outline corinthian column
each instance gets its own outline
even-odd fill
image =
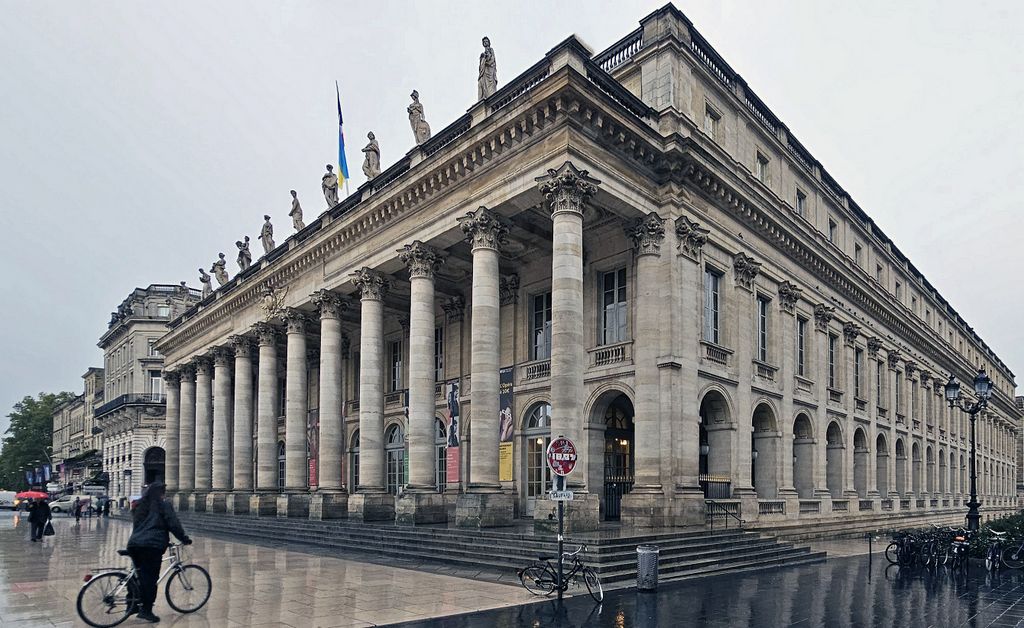
[[[312,301],[319,311],[321,327],[320,334],[319,402],[318,407],[320,423],[318,470],[319,478],[317,494],[310,501],[310,518],[317,519],[339,518],[347,515],[347,496],[343,487],[341,473],[344,430],[342,411],[343,372],[342,367],[342,329],[340,316],[348,307],[348,302],[336,293],[326,290],[321,290],[311,295]]]
[[[179,449],[180,410],[180,375],[177,371],[165,370],[161,375],[165,386],[166,394],[165,429],[165,483],[169,492],[174,494],[178,489]]]
[[[208,356],[200,356],[193,359],[196,366],[196,434],[195,457],[195,488],[197,493],[206,493],[211,489],[212,471],[211,458],[212,446],[212,362]],[[196,506],[200,510],[205,509],[205,494],[202,506]]]
[[[179,434],[179,454],[178,487],[181,494],[178,505],[181,510],[187,505],[187,494],[194,490],[195,484],[194,472],[195,466],[194,454],[195,450],[196,408],[195,377],[195,367],[191,363],[180,367],[180,392],[179,411],[180,415]]]
[[[229,512],[240,513],[249,512],[249,494],[253,489],[253,377],[252,368],[253,346],[250,337],[234,335],[228,338],[234,351],[234,377],[232,435],[233,472],[232,485],[235,492],[228,500],[227,508]]]
[[[435,523],[447,520],[445,504],[436,487],[434,444],[435,403],[434,390],[434,332],[435,326],[434,273],[442,258],[437,250],[417,240],[401,249],[398,255],[410,273],[409,374],[408,408],[409,414],[408,438],[410,455],[409,488],[396,505],[396,518],[399,523]]]
[[[307,489],[307,471],[308,467],[307,450],[308,387],[306,327],[308,316],[304,313],[289,307],[283,315],[287,330],[285,408],[285,441],[286,445],[285,476],[285,488],[287,492],[278,502],[278,516],[308,516],[308,495],[299,495]]]
[[[230,467],[231,448],[231,406],[232,396],[231,365],[233,358],[229,350],[223,347],[219,347],[214,350],[213,441],[212,450],[212,489],[220,494],[231,489]],[[226,495],[211,496],[208,510],[223,512],[226,508]]]
[[[379,520],[389,520],[394,518],[394,497],[386,492],[384,480],[383,421],[384,407],[383,380],[383,300],[390,287],[390,280],[377,271],[365,267],[353,274],[353,281],[360,292],[361,303],[360,340],[359,425],[360,433],[359,472],[360,484],[357,488],[358,493],[350,497],[348,505],[349,517],[366,521]]]
[[[270,324],[261,322],[252,327],[259,339],[258,389],[257,398],[257,491],[262,495],[256,495],[250,502],[250,513],[256,515],[274,515],[276,511],[276,499],[266,493],[277,491],[277,414],[279,405],[277,372],[278,366],[277,346],[278,330]]]

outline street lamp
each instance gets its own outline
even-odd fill
[[[978,531],[980,518],[979,505],[977,498],[976,450],[975,429],[976,415],[987,407],[992,391],[992,383],[984,369],[980,368],[974,380],[974,389],[978,400],[966,407],[960,397],[960,384],[952,374],[945,386],[945,397],[950,408],[956,407],[969,414],[971,429],[970,433],[971,443],[970,472],[970,499],[967,517],[968,530],[974,532]]]

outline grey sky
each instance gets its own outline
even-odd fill
[[[362,183],[360,150],[370,129],[378,135],[385,169],[413,145],[405,110],[411,89],[418,89],[435,132],[463,114],[476,98],[476,68],[481,36],[490,35],[498,60],[499,85],[518,74],[573,31],[598,52],[627,33],[662,2],[174,2],[29,2],[0,0],[0,216],[3,238],[0,256],[5,298],[0,313],[0,412],[5,415],[20,397],[41,391],[82,390],[81,373],[102,361],[96,344],[112,311],[134,286],[196,280],[196,267],[208,267],[221,250],[234,262],[233,242],[244,234],[256,239],[263,212],[271,213],[280,233],[288,233],[289,189],[297,189],[309,221],[324,205],[318,184],[325,163],[336,161],[334,80],[341,82],[350,170],[355,185]],[[1024,298],[1016,282],[1023,257],[1018,213],[1023,195],[1024,77],[1024,2],[789,1],[769,3],[682,0],[676,4],[1012,369],[1024,374],[1024,328],[1018,321]]]

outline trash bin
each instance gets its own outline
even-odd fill
[[[652,591],[657,588],[658,580],[659,550],[658,546],[648,545],[639,545],[637,549],[637,589],[641,591]]]

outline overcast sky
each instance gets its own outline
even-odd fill
[[[660,2],[276,2],[32,2],[0,0],[0,262],[5,300],[0,310],[0,414],[27,393],[82,389],[81,373],[103,361],[96,344],[113,310],[135,286],[186,281],[197,287],[196,267],[208,267],[222,250],[234,266],[234,241],[247,234],[255,241],[264,212],[271,213],[280,233],[289,233],[289,189],[297,189],[309,219],[323,208],[320,180],[324,164],[337,160],[334,80],[341,84],[351,176],[362,184],[360,149],[370,129],[380,142],[385,169],[413,146],[405,109],[411,89],[419,90],[429,123],[438,132],[474,103],[480,36],[489,35],[497,57],[499,86],[523,71],[572,32],[598,52],[635,28]],[[1024,2],[774,1],[680,0],[677,6],[1017,374],[1024,372],[1024,293],[1018,282],[1023,257],[1019,214],[1024,193],[1024,69]]]

